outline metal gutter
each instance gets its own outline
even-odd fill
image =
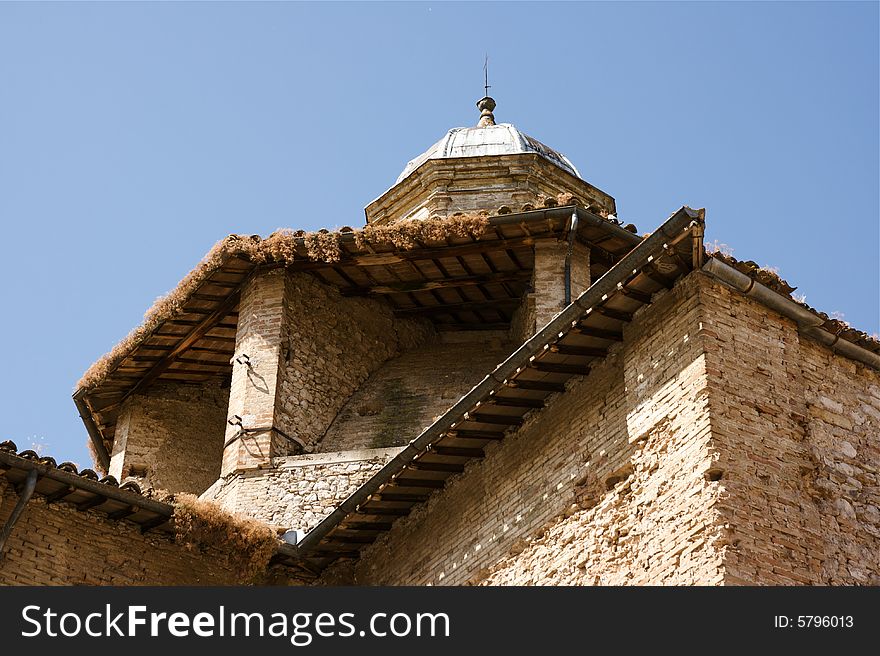
[[[795,322],[800,333],[812,338],[829,347],[834,352],[880,370],[880,355],[863,348],[823,329],[824,320],[811,311],[792,300],[774,291],[716,258],[709,258],[701,269],[707,273]]]
[[[39,475],[35,469],[28,472],[28,473],[22,489],[19,491],[19,498],[7,521],[0,532],[0,560],[3,556],[3,551],[6,542],[34,492]]]
[[[543,351],[545,345],[556,342],[586,312],[617,291],[618,285],[639,270],[667,243],[671,243],[687,235],[693,225],[701,225],[703,213],[683,206],[648,237],[639,240],[639,244],[532,337],[521,346],[408,445],[307,534],[296,547],[301,556],[315,545],[347,515],[357,510],[358,506],[445,433],[453,429],[463,416],[529,364],[531,357]]]
[[[103,442],[102,438],[93,417],[84,400],[87,390],[80,388],[74,393],[72,397],[80,417],[84,424],[99,460],[99,465],[103,468],[105,472],[109,472],[110,462],[110,457]]]

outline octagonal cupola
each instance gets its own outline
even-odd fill
[[[460,127],[449,130],[446,135],[408,163],[391,188],[366,207],[367,223],[379,224],[408,219],[421,219],[464,212],[485,211],[493,212],[504,206],[515,212],[536,205],[542,196],[554,197],[561,193],[572,193],[582,205],[590,205],[601,211],[615,213],[614,199],[584,181],[575,167],[567,157],[508,123],[496,124],[494,116],[495,101],[487,96],[478,101],[477,106],[481,112],[479,122],[475,127]]]

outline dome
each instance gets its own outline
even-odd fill
[[[449,132],[426,151],[409,162],[394,184],[401,183],[427,160],[467,157],[510,155],[536,153],[567,172],[579,178],[580,174],[574,166],[565,156],[522,132],[510,123],[495,124],[492,112],[495,106],[494,101],[488,97],[481,100],[478,106],[484,111],[479,125],[475,127],[452,128]]]

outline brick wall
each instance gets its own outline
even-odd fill
[[[719,532],[714,508],[718,484],[706,478],[712,465],[705,361],[702,346],[698,281],[691,276],[671,291],[655,297],[655,304],[625,328],[625,342],[614,347],[606,361],[504,441],[487,449],[487,458],[471,465],[425,505],[395,524],[391,532],[366,549],[353,565],[338,564],[324,573],[324,583],[353,582],[362,584],[567,583],[714,583],[721,579],[721,554],[713,546]]]
[[[276,394],[284,315],[286,272],[281,267],[258,272],[245,283],[241,292],[235,349],[236,358],[247,356],[248,362],[235,362],[233,367],[227,417],[241,416],[241,426],[229,424],[225,426],[225,447],[223,451],[222,474],[258,466],[270,462],[273,455],[273,440],[278,438],[269,429],[275,425]],[[241,434],[242,428],[260,432]]]
[[[880,376],[876,371],[832,353],[828,348],[799,335],[793,322],[722,285],[715,283],[705,289],[706,345],[714,443],[724,492],[719,508],[725,529],[725,582],[731,584],[880,584]]]
[[[138,525],[125,521],[112,521],[96,511],[77,512],[71,504],[59,503],[47,505],[44,498],[35,495],[28,504],[7,543],[0,564],[0,585],[229,585],[238,583],[237,574],[226,565],[223,553],[213,549],[190,550],[173,542],[169,536],[155,531],[142,534]],[[0,526],[5,522],[19,498],[5,478],[0,477]],[[275,566],[267,579],[279,583],[295,583],[290,570]]]
[[[531,280],[532,291],[523,298],[511,321],[510,334],[512,340],[518,344],[527,340],[561,311],[565,306],[565,262],[568,250],[568,242],[564,240],[550,239],[536,240],[534,248],[535,262]],[[590,249],[575,241],[572,245],[571,268],[571,300],[576,298],[590,286]]]
[[[695,272],[625,326],[625,341],[613,349],[606,362],[487,454],[369,548],[355,564],[337,564],[324,573],[323,582],[413,584],[879,584],[880,575],[880,375],[799,335],[793,323],[703,274]]]
[[[201,493],[219,477],[229,389],[216,384],[192,385],[157,383],[144,393],[132,396],[124,404],[119,416],[109,472],[120,481],[128,477],[136,478],[144,488],[153,487],[174,492]]]

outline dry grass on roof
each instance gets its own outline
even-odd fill
[[[280,544],[274,530],[267,525],[254,519],[230,514],[214,502],[201,500],[191,494],[177,494],[173,500],[175,541],[192,551],[212,550],[221,554],[230,570],[235,572],[241,584],[252,584],[258,582],[267,569],[270,561]]]
[[[817,315],[824,322],[822,328],[828,332],[875,353],[880,353],[880,339],[875,335],[871,335],[855,328],[841,318],[830,316],[826,313],[816,309],[805,302],[805,297],[797,297],[792,294],[798,288],[791,285],[779,275],[775,268],[758,265],[753,261],[741,261],[731,255],[732,251],[724,245],[707,245],[707,255],[716,258],[774,291],[807,309]]]
[[[135,349],[141,344],[166,321],[183,312],[186,303],[194,292],[231,257],[240,257],[256,264],[275,263],[287,265],[299,260],[305,260],[332,263],[342,258],[342,240],[353,237],[355,246],[362,250],[370,246],[391,246],[407,250],[418,248],[422,243],[442,242],[447,238],[479,238],[487,232],[489,227],[488,212],[422,220],[403,221],[388,225],[376,226],[369,225],[358,231],[344,228],[338,231],[321,230],[316,232],[295,231],[284,229],[276,231],[264,239],[257,236],[230,235],[213,246],[197,266],[184,277],[174,290],[156,300],[145,314],[143,322],[106,354],[89,367],[77,384],[78,389],[95,388]]]

